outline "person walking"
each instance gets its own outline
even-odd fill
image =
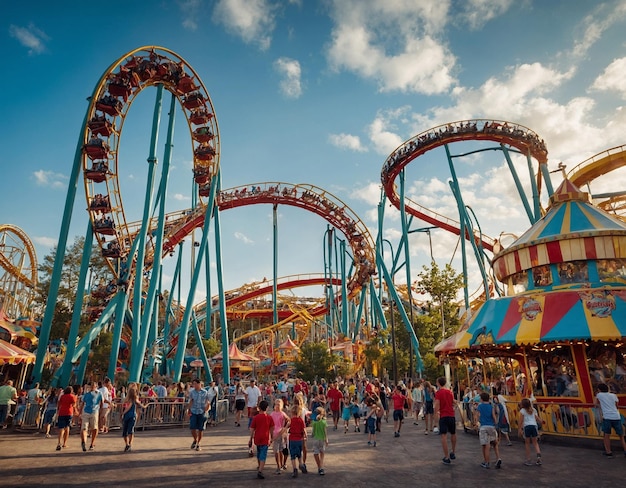
[[[55,388],[50,388],[46,397],[44,401],[45,405],[44,410],[44,421],[45,437],[50,439],[50,429],[53,422],[54,418],[57,413],[57,409],[59,396],[59,391]]]
[[[456,432],[456,421],[454,409],[454,397],[452,391],[445,386],[447,382],[445,377],[438,377],[437,382],[439,389],[434,396],[434,417],[439,419],[439,430],[444,457],[441,461],[447,465],[451,464],[451,460],[456,459],[456,443],[457,439]],[[449,433],[450,434],[451,448],[449,451],[447,439]]]
[[[138,389],[136,383],[131,383],[129,386],[125,401],[125,406],[122,415],[122,435],[125,442],[125,447],[124,452],[129,452],[132,448],[132,444],[134,437],[134,430],[137,418],[137,408],[145,409],[147,407],[140,402]]]
[[[93,382],[90,390],[85,392],[82,396],[80,409],[81,417],[81,445],[83,451],[87,451],[86,444],[88,430],[91,435],[91,440],[89,450],[93,451],[95,447],[95,443],[98,433],[98,428],[99,412],[103,404],[102,394],[98,390],[98,382]]]
[[[624,433],[618,408],[618,398],[614,393],[610,393],[607,385],[601,382],[598,386],[598,392],[594,401],[595,405],[600,407],[602,422],[602,426],[604,449],[603,454],[608,457],[613,457],[610,435],[613,429],[620,439],[625,456],[626,454],[626,443]]]
[[[404,408],[407,397],[399,387],[398,385],[395,385],[394,390],[391,397],[393,404],[394,437],[400,437],[400,432],[404,418]]]
[[[324,474],[325,476],[324,465],[325,450],[328,445],[327,424],[325,416],[325,412],[322,407],[318,407],[316,419],[313,421],[312,426],[313,448],[314,456],[318,469],[318,474],[323,476]]]
[[[250,432],[249,448],[252,448],[253,441],[257,448],[257,478],[261,479],[265,478],[263,471],[267,458],[269,446],[272,441],[272,437],[274,429],[274,422],[272,416],[268,415],[267,411],[269,404],[267,400],[261,400],[259,404],[259,412],[252,420],[250,428]]]
[[[13,380],[7,380],[4,385],[0,386],[0,428],[4,429],[7,428],[7,419],[9,412],[9,408],[18,398],[17,390],[13,386]]]
[[[421,378],[415,382],[411,391],[412,406],[413,416],[414,418],[413,425],[419,425],[419,415],[422,409],[423,401],[423,388]]]
[[[425,426],[425,430],[424,434],[428,436],[429,430],[433,432],[434,417],[434,406],[435,392],[433,387],[429,381],[425,381],[423,387],[424,409]]]
[[[57,427],[59,429],[58,436],[58,443],[56,449],[58,451],[67,447],[67,441],[69,437],[71,424],[77,404],[78,400],[71,386],[67,386],[59,398],[58,404]]]
[[[201,451],[201,442],[206,425],[208,412],[211,407],[208,392],[202,388],[202,384],[199,378],[194,378],[192,382],[192,388],[189,392],[189,401],[188,408],[190,420],[190,429],[193,437],[193,441],[190,448],[197,451]]]
[[[307,472],[306,467],[302,461],[303,453],[303,444],[307,438],[306,425],[302,417],[302,407],[298,402],[292,406],[289,430],[289,451],[293,469],[292,477],[295,478],[298,476],[298,470],[297,461],[300,462],[299,467],[304,474]]]
[[[525,449],[526,459],[523,465],[530,466],[534,464],[540,465],[542,464],[540,448],[538,444],[538,422],[541,422],[536,409],[532,405],[530,399],[524,398],[521,402],[521,407],[518,420],[519,432],[520,437],[523,435],[525,442]],[[531,442],[536,452],[536,462],[533,463],[530,458],[530,448]]]
[[[258,403],[261,396],[261,392],[256,383],[255,379],[251,379],[249,386],[245,390],[245,395],[248,418],[248,428],[250,427],[253,417],[257,414],[258,410]]]
[[[275,474],[280,475],[282,469],[286,469],[287,453],[287,433],[290,421],[289,417],[283,410],[284,405],[282,399],[278,398],[274,400],[274,411],[270,414],[274,423],[274,430],[272,434],[274,455],[277,467]]]
[[[479,439],[482,450],[483,460],[481,467],[488,469],[490,468],[490,452],[492,446],[496,455],[496,460],[495,468],[500,470],[502,463],[499,451],[498,435],[496,428],[498,420],[498,412],[494,404],[490,403],[490,396],[486,391],[480,394],[481,401],[478,405],[475,411],[475,421],[480,424],[479,433]]]
[[[242,414],[246,406],[246,395],[245,391],[242,386],[240,381],[237,381],[235,388],[235,392],[234,396],[235,400],[235,426],[240,427],[240,425]]]

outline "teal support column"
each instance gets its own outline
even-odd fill
[[[175,288],[178,281],[182,264],[182,252],[184,241],[181,241],[178,245],[178,253],[177,264],[175,268],[169,295],[166,306],[165,312],[163,333],[163,354],[162,352],[163,359],[161,366],[161,375],[167,375],[169,369],[167,359],[167,355],[169,352],[170,328],[170,323],[172,312],[172,304]]]
[[[272,213],[273,221],[273,282],[272,291],[273,313],[273,324],[278,324],[277,296],[277,290],[278,268],[278,231],[277,208],[277,204],[274,204]]]
[[[541,218],[541,214],[540,197],[538,187],[534,176],[532,158],[531,160],[530,154],[527,154],[527,163],[530,179],[530,183],[532,191],[533,203],[534,217],[536,222]]]
[[[58,383],[52,383],[52,386],[59,386],[64,387],[68,385],[72,372],[72,367],[71,358],[74,352],[78,335],[85,294],[85,287],[86,279],[89,268],[90,261],[93,244],[93,232],[91,220],[88,220],[87,230],[86,231],[83,251],[81,259],[81,267],[77,287],[77,293],[75,299],[69,335],[67,341],[66,353],[61,368],[60,379]]]
[[[347,293],[348,295],[346,280],[347,280],[346,273],[346,244],[345,240],[340,240],[340,255],[341,277],[341,287],[342,291],[341,296],[342,305],[341,316],[341,325],[343,337],[349,337],[348,332],[349,310]]]
[[[85,352],[82,356],[76,373],[76,384],[83,385],[84,383],[86,368],[88,360],[90,349],[90,345],[89,343]]]
[[[354,331],[352,335],[352,340],[353,342],[357,339],[360,332],[360,324],[363,313],[364,306],[367,296],[367,289],[368,285],[366,283],[361,289],[360,295],[360,299],[358,309],[355,320],[355,326]]]
[[[158,84],[153,117],[152,131],[148,161],[148,171],[143,213],[141,226],[137,237],[138,245],[133,294],[133,313],[131,362],[129,381],[136,382],[141,382],[141,372],[145,351],[145,345],[141,348],[142,336],[142,303],[143,281],[146,236],[149,226],[153,192],[155,168],[157,161],[156,152],[160,123],[160,117],[162,104],[163,84]],[[128,256],[129,261],[132,261],[132,256]]]
[[[548,191],[548,195],[551,196],[554,192],[553,186],[551,180],[551,176],[548,167],[547,163],[540,163],[540,170],[543,176],[545,182],[546,188]]]
[[[192,330],[195,339],[198,346],[200,357],[204,367],[205,373],[204,378],[206,382],[210,383],[213,379],[211,370],[206,353],[205,349],[202,342],[202,337],[200,333],[197,321],[195,314],[192,314]]]
[[[152,270],[150,278],[150,282],[141,318],[140,337],[137,354],[133,351],[133,358],[130,381],[141,381],[143,361],[151,327],[155,327],[153,317],[153,307],[157,293],[160,276],[159,271],[161,267],[163,250],[163,241],[166,213],[166,202],[167,188],[175,121],[176,98],[172,93],[169,113],[167,139],[164,152],[164,158],[158,195],[159,203],[158,220],[155,239]],[[145,219],[142,224],[146,227],[143,234],[147,233],[149,222],[149,214],[144,213]],[[149,173],[153,173],[157,158],[153,156],[149,169]],[[151,200],[152,188],[148,188],[147,192],[150,196],[146,195],[146,204]],[[155,106],[155,122],[158,129],[157,110]],[[159,92],[162,96],[162,85],[159,85]],[[137,277],[143,276],[137,271]],[[138,277],[134,285],[137,286]],[[156,100],[160,102],[160,97]]]
[[[228,326],[223,276],[221,242],[221,230],[219,210],[216,205],[214,216],[215,242],[217,278],[219,302],[219,309],[221,325],[222,356],[222,382],[230,384],[230,366],[229,345]],[[221,173],[214,179],[219,180],[217,184],[221,186]]]
[[[514,179],[515,184],[519,195],[528,217],[531,224],[533,224],[536,222],[527,197],[522,186],[520,179],[514,166],[509,153],[508,149],[501,143],[501,147],[510,171]]]
[[[452,192],[456,199],[459,213],[460,229],[460,238],[462,253],[462,261],[464,281],[464,302],[467,309],[470,307],[469,300],[469,295],[467,283],[467,277],[468,273],[467,268],[466,241],[466,236],[473,240],[475,238],[473,234],[469,234],[470,230],[466,228],[465,208],[458,184],[458,181],[452,158],[450,154],[448,144],[446,144],[445,149],[449,165],[452,178],[450,184]],[[443,316],[443,302],[442,305],[442,318]]]
[[[384,330],[386,330],[388,326],[387,322],[381,302],[378,296],[377,296],[375,287],[373,281],[370,281],[370,294],[372,297],[372,312],[376,315],[378,319],[378,323],[380,323],[380,327]],[[381,276],[382,274],[382,266],[381,268]]]
[[[196,261],[192,276],[184,313],[179,330],[179,337],[172,374],[175,381],[180,381],[190,324],[190,318],[193,311],[193,303],[202,264],[201,258]],[[210,228],[211,217],[214,209],[218,184],[218,177],[214,176],[211,181],[210,194],[206,210],[200,245],[198,253],[200,257],[204,256],[204,251],[208,243],[208,239]],[[219,262],[221,256],[217,256],[218,264],[218,282],[221,281],[221,266]],[[226,320],[225,314],[220,317],[225,324]]]
[[[212,315],[211,310],[212,306],[211,285],[211,274],[210,257],[209,246],[207,246],[205,254],[205,264],[206,262],[205,271],[206,288],[205,325],[205,333],[204,335],[205,339],[211,338],[212,332],[212,325],[211,321]]]
[[[32,373],[34,380],[40,383],[44,365],[52,323],[54,316],[62,274],[63,263],[65,256],[69,231],[76,194],[82,159],[82,147],[85,142],[85,135],[82,129],[76,147],[74,160],[69,180],[63,216],[50,283],[44,316],[40,330],[39,341],[36,353],[36,359]],[[86,127],[89,111],[87,111],[81,127]],[[92,97],[92,104],[95,93],[95,88]]]
[[[121,340],[121,336],[127,307],[127,293],[125,288],[121,287],[114,298],[116,302],[115,315],[115,319],[113,331],[112,345],[108,370],[108,377],[113,380],[115,376],[117,366],[117,362]],[[127,348],[131,347],[131,345],[127,343]]]

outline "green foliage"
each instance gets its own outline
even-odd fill
[[[208,339],[203,339],[202,341],[207,357],[210,358],[218,354],[221,350],[221,343],[217,340],[213,338]]]
[[[322,342],[316,343],[310,342],[302,345],[298,359],[294,362],[294,366],[299,376],[308,381],[318,380],[322,378],[326,378],[331,368],[337,364],[339,358],[331,353],[326,343]]]
[[[110,332],[101,332],[97,339],[93,342],[87,368],[86,377],[90,377],[100,379],[107,375],[109,365],[113,334]]]

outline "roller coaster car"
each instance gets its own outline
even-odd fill
[[[90,180],[99,183],[105,181],[108,173],[108,168],[105,162],[96,162],[94,161],[91,169],[85,170],[85,177]]]
[[[200,125],[208,123],[211,119],[213,115],[204,109],[193,110],[189,119],[192,124],[196,125]]]
[[[207,184],[207,183],[209,179],[209,171],[205,168],[197,168],[195,169],[194,170],[194,179],[197,184],[202,186],[203,185]],[[206,195],[202,195],[204,196],[208,196],[208,194]]]
[[[122,102],[116,98],[112,96],[106,96],[99,99],[96,103],[96,109],[101,111],[112,116],[117,116],[121,114],[123,106]]]
[[[104,197],[99,194],[92,198],[89,209],[98,212],[106,213],[110,212],[111,208],[108,196]]]
[[[194,154],[196,159],[204,161],[208,161],[212,160],[216,153],[215,149],[209,145],[202,144],[194,150]]]
[[[111,122],[103,115],[92,118],[88,123],[88,126],[92,135],[100,135],[105,137],[109,137],[113,132],[113,126]]]
[[[102,256],[106,258],[110,258],[117,259],[123,256],[122,255],[121,249],[117,248],[104,248],[106,249],[102,249]]]
[[[126,102],[132,90],[130,83],[126,80],[117,79],[117,80],[110,82],[108,86],[108,90],[111,95],[115,97],[123,97],[124,101]]]
[[[196,129],[195,128],[193,135],[194,139],[200,142],[207,142],[211,141],[214,137],[214,135],[210,130],[208,127],[200,127]]]
[[[201,185],[199,189],[199,192],[200,196],[207,197],[210,195],[210,184],[206,183],[202,185]]]
[[[205,98],[204,100],[204,96],[201,92],[193,92],[186,96],[183,102],[183,106],[188,109],[191,109],[199,107],[204,104]]]
[[[110,235],[115,235],[115,225],[113,221],[108,218],[96,220],[94,225],[95,231],[101,234]]]
[[[88,143],[83,146],[83,149],[89,158],[93,161],[93,160],[106,159],[108,155],[109,147],[105,142],[97,137],[92,137]]]
[[[188,75],[184,75],[177,83],[177,88],[178,92],[182,94],[186,94],[195,90],[197,90],[197,86],[194,83],[192,78]]]

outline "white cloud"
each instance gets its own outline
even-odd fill
[[[191,199],[192,198],[188,195],[185,195],[178,193],[175,194],[171,196],[174,200],[181,201],[190,201]]]
[[[331,144],[342,149],[348,149],[354,151],[360,152],[364,152],[368,150],[362,145],[359,136],[342,133],[338,134],[329,134],[329,140]]]
[[[32,239],[34,243],[44,247],[53,248],[57,243],[58,239],[56,238],[49,237],[43,236],[36,236]]]
[[[394,110],[380,111],[370,125],[368,129],[368,134],[370,139],[373,144],[376,151],[380,154],[387,156],[403,142],[405,138],[393,132],[397,127],[398,122],[402,123],[405,116],[410,110],[410,107],[405,106]],[[404,123],[408,122],[405,118]]]
[[[581,38],[575,42],[572,53],[575,57],[582,57],[586,55],[588,51],[601,37],[604,32],[616,23],[623,21],[626,16],[626,3],[620,0],[616,3],[603,3],[597,6],[593,13],[585,17],[581,23],[583,34]]]
[[[196,31],[198,26],[197,19],[200,14],[201,9],[202,5],[202,0],[178,0],[178,4],[183,16],[183,20],[182,24],[185,29],[192,31]]]
[[[619,93],[622,99],[626,99],[626,78],[624,75],[626,72],[626,57],[623,58],[615,59],[593,83],[592,88],[602,91],[615,91]]]
[[[47,35],[33,24],[29,24],[29,27],[21,27],[13,25],[9,25],[9,32],[10,36],[15,38],[25,47],[29,49],[28,54],[32,55],[35,54],[40,54],[46,50],[45,42],[49,41],[50,39]]]
[[[268,0],[218,0],[213,11],[213,20],[224,25],[226,29],[242,38],[244,42],[251,44],[257,44],[261,50],[267,50],[271,43],[271,35],[275,27],[275,17],[276,7],[270,4]]]
[[[254,241],[249,238],[244,234],[240,232],[235,232],[234,235],[234,237],[238,240],[242,241],[245,244],[254,244]]]
[[[396,91],[435,94],[446,92],[456,81],[452,73],[454,69],[456,60],[445,44],[439,40],[446,22],[451,1],[399,0],[391,2],[382,2],[375,0],[332,0],[331,5],[331,17],[335,24],[332,33],[327,55],[330,67],[338,71],[344,69],[377,82],[382,92]]]
[[[512,0],[468,0],[462,3],[463,10],[461,15],[472,29],[478,29],[494,18],[503,14],[513,5],[514,1]]]
[[[274,62],[274,67],[278,73],[280,73],[283,78],[280,82],[280,90],[282,94],[288,98],[298,99],[302,94],[301,71],[300,63],[296,60],[285,57],[281,57]]]
[[[66,175],[60,173],[56,173],[52,171],[39,170],[32,173],[35,180],[36,185],[41,186],[47,187],[55,189],[62,189],[66,187],[68,179]]]

